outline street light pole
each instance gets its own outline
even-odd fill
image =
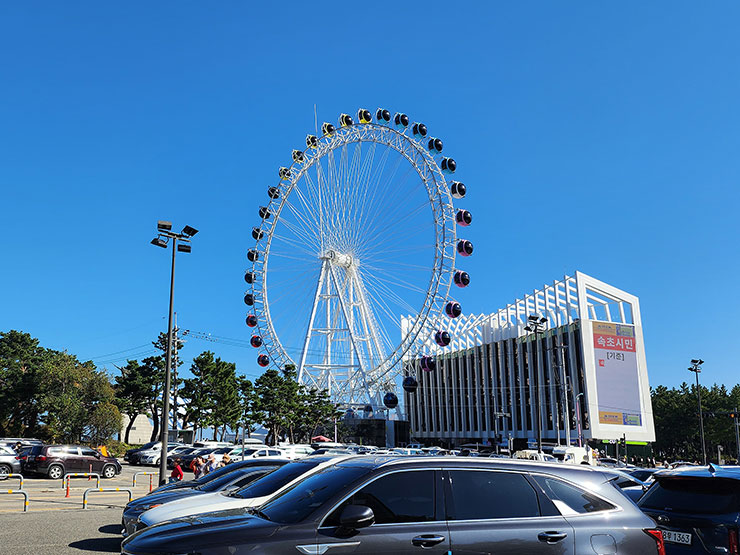
[[[171,271],[169,302],[168,335],[166,349],[165,383],[163,389],[163,403],[160,428],[160,440],[161,446],[159,472],[159,485],[166,483],[169,422],[169,413],[173,341],[174,290],[176,252],[191,252],[190,239],[199,231],[187,225],[180,234],[171,231],[172,226],[171,222],[163,221],[158,221],[157,227],[158,235],[150,244],[164,248],[168,248],[168,239],[172,239],[172,248]],[[178,241],[183,241],[179,246]]]
[[[688,370],[695,373],[696,377],[696,384],[698,403],[700,426],[700,430],[702,453],[703,464],[706,465],[707,461],[704,431],[702,407],[701,402],[701,394],[699,382],[699,374],[701,371],[701,365],[705,362],[700,359],[692,359],[691,362],[692,366],[688,368]]]
[[[584,396],[583,392],[576,394],[575,403],[575,408],[577,424],[578,444],[579,447],[582,447],[582,427],[581,420],[580,401],[580,397]]]
[[[542,452],[541,409],[541,400],[539,388],[539,368],[533,370],[530,364],[530,370],[532,370],[532,378],[534,383],[536,416],[535,420],[536,430],[537,446],[538,452]],[[534,350],[536,360],[536,350],[538,346],[538,338],[540,334],[543,334],[547,318],[531,314],[528,318],[528,325],[524,328],[525,331],[534,333],[535,339]]]

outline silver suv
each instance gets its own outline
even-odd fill
[[[6,446],[0,445],[0,480],[3,480],[9,474],[21,474],[21,461],[17,456],[16,452],[11,448]]]
[[[645,515],[613,485],[613,477],[593,467],[481,458],[451,457],[389,457],[359,456],[328,466],[245,514],[234,510],[201,514],[197,518],[175,519],[139,531],[122,542],[122,554],[134,555],[196,552],[205,555],[245,550],[266,554],[301,553],[372,555],[380,553],[410,554],[487,553],[558,554],[562,555],[618,553],[624,555],[664,555],[663,538],[652,519]]]

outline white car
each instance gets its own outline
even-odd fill
[[[315,451],[310,445],[300,444],[296,444],[294,445],[290,444],[288,445],[280,445],[279,448],[285,457],[294,460],[299,459],[308,455],[309,455]]]
[[[144,465],[149,465],[158,466],[160,461],[161,453],[161,449],[152,449],[141,453],[139,457],[139,464]],[[167,454],[168,458],[190,448],[188,446],[178,445],[180,446],[170,447]]]
[[[262,457],[283,457],[290,458],[279,449],[265,446],[254,445],[250,446],[245,446],[242,458],[242,449],[240,446],[229,451],[229,455],[232,460],[238,460]]]
[[[261,505],[274,496],[283,492],[308,476],[321,470],[351,457],[333,457],[315,456],[305,458],[289,463],[244,487],[228,493],[219,492],[200,495],[196,498],[187,498],[175,500],[153,508],[140,514],[136,530],[168,520],[210,512],[231,509],[245,509]]]

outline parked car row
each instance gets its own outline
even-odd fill
[[[598,467],[487,458],[346,455],[337,457],[312,456],[283,464],[235,490],[231,474],[242,476],[257,471],[260,465],[220,469],[221,476],[193,487],[198,493],[185,493],[181,488],[161,489],[128,505],[123,515],[124,535],[122,553],[130,555],[177,553],[215,554],[240,552],[281,553],[334,553],[373,554],[381,552],[418,553],[420,548],[429,553],[467,552],[556,553],[564,554],[587,553],[665,554],[662,532],[618,487],[614,474]]]

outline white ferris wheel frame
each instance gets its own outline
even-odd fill
[[[403,370],[402,359],[419,351],[434,332],[436,316],[444,314],[444,306],[448,299],[455,267],[456,249],[456,233],[455,210],[447,181],[435,159],[420,142],[406,134],[411,128],[397,129],[391,126],[372,123],[356,123],[336,129],[332,134],[319,137],[316,147],[307,149],[303,154],[302,160],[293,162],[276,186],[280,193],[266,205],[268,213],[262,220],[259,227],[263,234],[256,242],[254,249],[260,254],[252,263],[251,272],[255,275],[249,292],[254,296],[252,308],[257,319],[256,327],[271,365],[282,369],[291,364],[298,370],[300,383],[320,389],[329,389],[332,398],[346,406],[352,406],[369,403],[374,409],[382,406],[383,391],[394,391],[396,378]],[[330,368],[323,372],[324,378],[329,377],[331,382],[305,370],[305,347],[310,339],[316,303],[323,280],[332,279],[332,272],[323,270],[329,265],[325,259],[321,261],[322,268],[301,361],[294,361],[282,345],[273,325],[269,307],[269,262],[271,245],[275,229],[279,228],[280,216],[291,194],[306,172],[329,153],[349,145],[362,142],[375,143],[395,150],[414,168],[425,187],[434,220],[435,234],[434,257],[424,303],[410,326],[405,326],[405,332],[393,351],[382,361],[373,368],[363,368],[361,364],[354,372],[348,373],[338,382]],[[351,337],[352,342],[356,345],[356,339]]]

